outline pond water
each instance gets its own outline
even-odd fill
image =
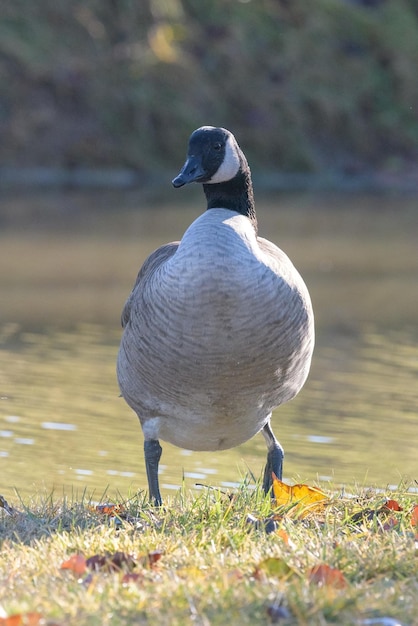
[[[23,332],[10,338],[0,351],[1,384],[0,461],[2,495],[10,494],[15,487],[22,494],[34,493],[41,489],[81,493],[85,488],[99,500],[106,488],[112,496],[118,491],[125,496],[147,485],[142,452],[142,435],[138,420],[118,395],[114,369],[118,336],[103,327],[83,326],[71,332],[33,333]],[[285,477],[291,480],[330,481],[334,484],[398,484],[403,478],[408,482],[417,477],[417,410],[418,402],[416,337],[407,332],[380,333],[371,330],[355,340],[345,337],[334,337],[332,341],[319,344],[308,383],[296,399],[275,412],[273,419],[274,429],[286,449]],[[260,477],[265,457],[264,438],[257,436],[249,442],[233,450],[219,453],[186,452],[164,443],[160,479],[164,491],[177,489],[183,480],[189,489],[197,483],[218,486],[233,486],[250,473]]]
[[[20,200],[20,220],[8,224],[0,240],[0,289],[2,305],[0,324],[0,494],[13,499],[17,490],[24,499],[40,491],[81,495],[84,491],[95,500],[125,497],[147,486],[143,458],[143,438],[137,418],[119,396],[115,373],[115,362],[120,334],[118,316],[141,261],[157,245],[178,237],[196,213],[187,208],[176,220],[167,208],[143,207],[133,214],[132,207],[118,208],[118,221],[112,213],[67,213],[51,225],[50,197],[45,201],[47,218],[33,219],[33,199]],[[416,318],[418,305],[417,215],[409,199],[380,201],[380,214],[372,201],[356,200],[357,210],[349,214],[342,198],[336,215],[335,200],[292,198],[281,199],[283,210],[279,219],[266,200],[264,218],[266,235],[290,253],[304,276],[312,294],[318,322],[318,337],[310,378],[297,398],[274,413],[272,427],[286,450],[284,475],[287,480],[354,485],[413,485],[418,476],[418,326]],[[227,487],[261,476],[266,454],[264,439],[259,435],[239,448],[221,453],[190,452],[164,444],[159,475],[163,494],[172,493],[182,485],[197,490],[196,484]],[[85,199],[71,197],[69,206],[85,206]]]

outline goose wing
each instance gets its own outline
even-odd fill
[[[128,324],[130,317],[132,304],[138,292],[146,280],[163,264],[172,256],[175,254],[179,245],[178,241],[163,245],[149,255],[143,264],[138,273],[135,284],[124,306],[121,317],[121,324],[123,328]]]

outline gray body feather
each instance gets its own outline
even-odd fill
[[[155,251],[144,264],[122,315],[124,329],[117,365],[119,383],[122,395],[139,417],[146,439],[161,439],[190,450],[221,450],[239,445],[259,432],[269,420],[273,409],[294,397],[302,387],[308,374],[313,347],[313,316],[309,295],[302,279],[286,255],[272,243],[259,237],[248,217],[227,209],[214,208],[207,211],[192,223],[179,243],[168,244]]]

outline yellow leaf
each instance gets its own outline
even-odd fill
[[[325,502],[329,500],[328,496],[320,490],[304,484],[298,484],[290,486],[281,481],[273,474],[273,492],[277,506],[288,506],[295,510],[298,516],[302,517],[312,512],[316,512],[322,509]]]
[[[254,577],[258,580],[262,579],[264,575],[271,577],[283,578],[295,573],[294,571],[283,559],[275,557],[268,557],[257,565],[254,573]]]

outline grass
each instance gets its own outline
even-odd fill
[[[12,503],[20,510],[13,515],[2,514],[0,518],[1,553],[0,560],[0,605],[8,615],[38,611],[46,624],[62,626],[71,624],[95,626],[144,624],[197,625],[275,623],[283,613],[286,624],[366,624],[365,619],[376,617],[392,617],[410,625],[418,623],[418,584],[416,576],[417,545],[411,527],[410,512],[414,503],[412,494],[406,490],[388,494],[358,490],[355,496],[334,495],[325,510],[297,522],[287,514],[278,522],[279,530],[267,534],[263,522],[271,513],[270,501],[257,489],[253,491],[246,484],[232,496],[215,490],[208,490],[196,498],[181,491],[160,510],[151,508],[140,494],[126,502],[123,515],[112,517],[99,513],[87,498],[78,501],[60,500],[52,496],[36,496],[28,503]],[[73,554],[95,555],[114,554],[118,552],[133,557],[117,571],[91,570],[79,575],[60,567]],[[317,584],[309,579],[309,570],[319,564],[326,564],[342,573],[344,584]],[[403,508],[402,512],[370,513],[380,511],[387,497],[397,500]],[[146,556],[154,551],[162,556],[156,563]],[[249,523],[254,517],[260,524]],[[139,576],[128,576],[129,570]]]

